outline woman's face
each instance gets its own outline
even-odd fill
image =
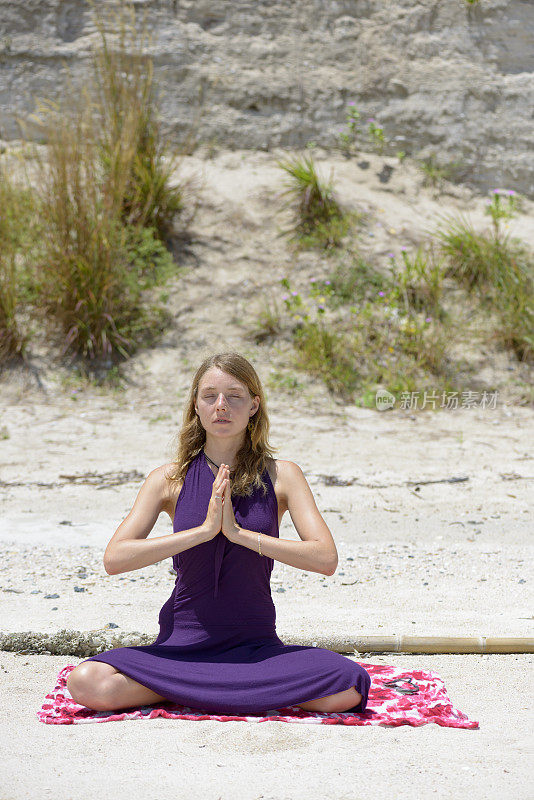
[[[234,435],[247,426],[250,419],[259,406],[259,396],[252,398],[247,387],[235,378],[217,367],[213,367],[204,374],[200,382],[195,405],[196,410],[205,429],[211,433],[217,433],[226,432]],[[217,422],[221,419],[227,422]]]

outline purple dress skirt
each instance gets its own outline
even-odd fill
[[[276,633],[276,611],[271,595],[270,578],[275,561],[248,548],[231,542],[220,532],[214,539],[194,546],[174,556],[173,565],[177,576],[171,595],[159,612],[159,635],[152,645],[114,648],[84,659],[104,662],[171,701],[193,708],[214,713],[240,714],[265,712],[338,693],[354,686],[362,696],[361,702],[350,710],[361,713],[366,708],[371,678],[363,667],[345,656],[325,648],[284,644]],[[214,475],[202,449],[190,464],[177,501],[173,527],[175,532],[199,526],[205,519],[214,481]],[[268,487],[266,496],[259,487],[250,497],[234,497],[232,503],[236,522],[246,529],[278,537],[278,505],[273,485],[266,469],[263,477]]]

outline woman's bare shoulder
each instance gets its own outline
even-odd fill
[[[174,481],[170,481],[169,479],[176,466],[176,462],[169,462],[154,468],[153,472],[159,477],[163,485],[170,485],[176,482]]]
[[[298,464],[292,461],[280,459],[276,461],[277,479],[280,493],[287,502],[290,491],[300,491],[302,487],[303,483],[308,483],[302,469]]]
[[[285,506],[287,502],[287,487],[286,487],[288,471],[291,470],[291,466],[293,462],[281,459],[271,459],[269,461],[268,470],[280,505]]]
[[[168,480],[176,466],[175,462],[169,462],[154,469],[158,474],[161,481],[163,495],[162,506],[162,510],[166,511],[173,521],[176,502],[184,481],[176,480]]]
[[[169,462],[156,468],[157,472],[158,470],[164,478],[170,475],[176,466],[176,462]]]
[[[279,459],[269,459],[270,463],[276,471],[278,476],[282,477],[284,473],[291,469],[291,465],[296,466],[293,462],[287,460]]]

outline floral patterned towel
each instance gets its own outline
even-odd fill
[[[434,672],[418,670],[408,670],[387,665],[363,663],[364,668],[370,673],[372,681],[366,710],[362,712],[325,713],[305,711],[297,706],[290,706],[250,715],[216,714],[180,705],[170,701],[115,711],[94,711],[74,701],[66,685],[66,678],[75,665],[68,665],[62,668],[58,674],[55,687],[47,696],[37,715],[40,721],[49,724],[97,723],[130,719],[163,717],[175,719],[262,722],[269,721],[280,721],[294,723],[398,726],[409,725],[416,727],[433,722],[441,726],[474,729],[479,728],[479,722],[470,719],[461,711],[452,705],[440,676]]]

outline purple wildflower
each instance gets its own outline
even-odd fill
[[[386,294],[383,291],[379,291],[378,294],[379,296],[383,296]]]

